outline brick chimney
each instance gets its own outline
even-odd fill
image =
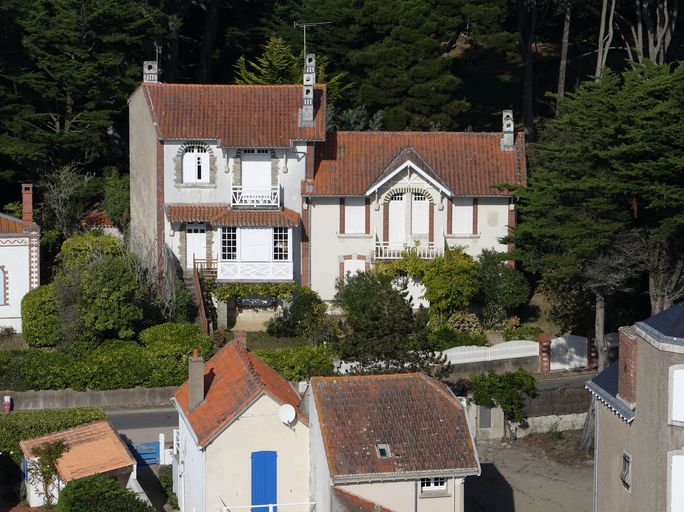
[[[199,352],[199,348],[195,347],[189,361],[189,386],[188,409],[191,412],[203,403],[205,394],[204,383],[204,361]]]
[[[619,356],[618,397],[629,406],[633,408],[636,404],[637,352],[637,337],[632,327],[621,327],[619,330]]]
[[[246,331],[241,330],[237,330],[233,332],[234,338],[234,342],[239,345],[243,348],[246,348],[247,340],[247,335]]]
[[[540,373],[550,373],[551,353],[551,340],[550,336],[546,332],[542,332],[537,336],[537,340],[539,347]]]
[[[33,223],[33,209],[32,184],[22,184],[22,219],[25,224],[29,224]]]

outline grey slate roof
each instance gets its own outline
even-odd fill
[[[588,380],[585,386],[593,395],[615,413],[628,423],[632,422],[635,416],[635,412],[617,397],[618,391],[618,380],[619,362],[615,362],[592,379]]]
[[[657,340],[661,342],[684,346],[684,301],[674,305],[662,312],[635,324],[638,327]]]

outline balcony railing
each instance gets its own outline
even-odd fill
[[[316,502],[281,503],[262,505],[252,505],[230,506],[226,505],[223,499],[219,495],[219,505],[217,508],[217,512],[229,512],[250,510],[254,512],[275,512],[276,510],[284,512],[310,512],[315,510]]]
[[[240,186],[232,186],[231,201],[233,207],[251,208],[270,207],[280,207],[280,183],[270,187],[257,188]]]
[[[376,259],[387,259],[391,260],[400,259],[404,253],[411,252],[416,254],[419,258],[426,259],[431,259],[443,255],[444,251],[442,245],[438,246],[434,243],[421,244],[416,246],[409,244],[399,244],[387,242],[376,242],[375,255]]]
[[[217,280],[224,280],[247,281],[289,281],[293,280],[293,261],[263,262],[239,261],[219,261],[217,267]]]

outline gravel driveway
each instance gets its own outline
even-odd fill
[[[550,459],[541,451],[519,443],[507,444],[489,441],[476,443],[482,468],[482,475],[478,477],[468,477],[465,484],[465,512],[591,512],[593,504],[592,496],[593,466],[589,461],[570,465],[560,464]]]

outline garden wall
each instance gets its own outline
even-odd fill
[[[473,375],[494,371],[498,374],[515,371],[519,368],[523,368],[529,372],[535,374],[539,372],[539,356],[533,356],[529,357],[519,357],[511,359],[505,359],[454,364],[451,372],[445,381],[455,383],[461,379],[466,379]]]
[[[42,409],[53,408],[98,407],[108,409],[141,407],[170,407],[172,398],[177,388],[173,387],[165,387],[149,388],[135,387],[137,388],[100,391],[75,391],[70,389],[58,390],[25,391],[21,392],[9,391],[0,391],[0,396],[10,396],[13,401],[14,410]]]

